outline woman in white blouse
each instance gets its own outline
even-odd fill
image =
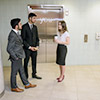
[[[56,37],[55,35],[55,42],[58,43],[56,54],[57,54],[56,61],[57,65],[58,64],[60,68],[60,76],[57,78],[58,82],[62,82],[65,76],[64,77],[65,69],[65,60],[67,52],[67,44],[68,46],[70,42],[70,38],[67,28],[65,21],[59,21],[58,24],[58,33]]]

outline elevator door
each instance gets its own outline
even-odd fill
[[[48,23],[48,22],[40,24],[39,23],[37,24],[39,33],[40,44],[38,54],[38,60],[37,58],[38,62],[46,62],[50,63],[51,62],[55,62],[56,56],[56,47],[57,45],[54,41],[54,35],[57,34],[57,22],[56,21],[54,22]]]
[[[42,63],[49,62],[47,63],[55,62],[56,60],[56,51],[57,45],[54,41],[54,35],[58,34],[57,33],[57,25],[58,21],[57,19],[63,18],[62,6],[41,6],[43,7],[39,6],[31,6],[29,7],[33,9],[32,10],[36,15],[37,13],[37,20],[35,24],[36,24],[38,28],[38,32],[40,41],[39,49],[37,59],[37,61]]]

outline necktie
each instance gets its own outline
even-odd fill
[[[30,27],[31,31],[33,27],[33,24],[31,24]]]

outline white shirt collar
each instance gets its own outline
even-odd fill
[[[18,31],[14,29],[11,29],[16,33],[18,33]]]
[[[33,25],[32,24],[31,25],[28,21],[29,26]]]

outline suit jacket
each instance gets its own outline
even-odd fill
[[[37,26],[35,25],[33,25],[32,31],[30,28],[29,24],[27,23],[23,25],[22,28],[21,34],[23,41],[25,50],[26,49],[30,48],[29,47],[29,46],[33,46],[34,47],[39,46],[39,40]]]
[[[23,41],[20,35],[16,34],[12,29],[8,37],[7,53],[8,52],[10,56],[10,58],[11,58],[15,60],[18,58],[25,58],[25,53],[23,49]]]

